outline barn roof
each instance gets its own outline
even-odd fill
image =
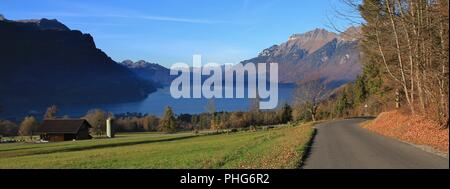
[[[86,120],[82,119],[51,119],[49,120],[44,120],[42,124],[37,128],[37,132],[40,133],[61,133],[76,134],[83,125],[86,125],[87,127],[91,127],[91,126]]]

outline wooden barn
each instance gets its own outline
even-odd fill
[[[41,140],[49,141],[53,142],[60,141],[83,140],[89,139],[93,138],[89,134],[89,130],[91,126],[86,120],[82,119],[53,119],[49,120],[44,120],[42,124],[37,128],[37,133],[39,133]]]

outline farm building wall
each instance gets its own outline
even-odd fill
[[[89,133],[89,128],[86,126],[82,126],[84,127],[80,128],[79,132],[77,134],[76,138],[77,140],[81,140],[92,139],[92,137]]]
[[[52,142],[64,141],[65,139],[65,138],[64,134],[48,134],[44,136],[44,139]]]

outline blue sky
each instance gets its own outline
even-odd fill
[[[116,61],[130,59],[135,61],[141,59],[167,66],[177,62],[191,63],[193,54],[202,54],[204,62],[227,63],[236,63],[256,56],[262,49],[284,42],[291,34],[304,32],[317,28],[331,29],[330,20],[340,28],[345,28],[350,24],[343,19],[336,19],[335,9],[341,7],[338,0],[100,0],[96,1],[88,0],[42,0],[38,1],[18,0],[0,0],[0,13],[10,20],[40,18],[57,19],[72,29],[80,30],[93,36],[98,47],[104,51]]]

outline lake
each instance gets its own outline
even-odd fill
[[[137,102],[106,104],[75,105],[69,106],[59,106],[59,111],[58,116],[68,115],[71,117],[80,117],[85,115],[89,110],[97,108],[116,114],[131,112],[134,113],[151,114],[159,116],[162,115],[166,106],[171,106],[176,114],[180,114],[185,113],[194,114],[206,112],[205,106],[206,106],[209,100],[207,99],[175,99],[171,97],[169,87],[165,87],[151,94],[144,100]],[[215,99],[216,109],[218,111],[246,111],[250,108],[251,99],[245,98],[243,99]],[[14,110],[10,109],[9,112],[5,111],[2,116],[11,119],[15,118],[20,120],[26,115],[31,114],[42,115],[45,111],[47,107],[28,107]],[[292,103],[292,97],[295,85],[289,84],[279,84],[279,105],[285,102]]]

